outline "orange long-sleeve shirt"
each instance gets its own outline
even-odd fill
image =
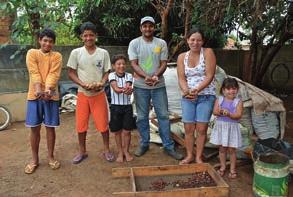
[[[60,53],[58,52],[54,52],[52,51],[48,53],[44,53],[40,50],[36,49],[31,49],[27,52],[26,61],[26,62],[29,74],[29,86],[27,99],[29,100],[33,100],[37,99],[35,95],[35,91],[34,84],[39,83],[41,84],[42,91],[46,91],[50,89],[54,89],[56,93],[52,98],[52,100],[57,100],[59,99],[58,88],[58,81],[60,77],[62,66],[62,57]]]

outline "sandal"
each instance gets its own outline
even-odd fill
[[[72,161],[73,164],[78,164],[88,157],[88,154],[79,154],[75,156]]]
[[[238,176],[237,172],[229,172],[228,178],[229,177],[231,179],[236,179]]]
[[[49,163],[48,163],[51,169],[55,170],[59,168],[60,168],[60,162],[56,160],[51,160],[53,161],[49,161]]]
[[[31,164],[27,164],[25,167],[24,171],[26,174],[30,174],[34,173],[38,166],[38,164],[37,164],[29,163]]]
[[[105,152],[101,154],[102,157],[109,162],[113,162],[115,159],[114,155],[112,154],[114,153],[109,152]]]
[[[222,178],[225,174],[225,168],[224,170],[220,169],[218,169],[217,172]]]

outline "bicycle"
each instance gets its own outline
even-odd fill
[[[8,109],[3,106],[0,105],[0,131],[4,130],[5,129],[10,125],[12,117]]]

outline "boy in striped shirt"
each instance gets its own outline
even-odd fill
[[[110,121],[109,125],[111,132],[115,133],[115,138],[118,150],[118,155],[116,161],[119,162],[123,162],[125,156],[126,161],[130,161],[134,159],[129,152],[129,147],[131,139],[131,130],[136,129],[135,121],[133,115],[133,111],[130,99],[133,90],[132,87],[132,83],[133,79],[132,74],[125,72],[127,58],[123,55],[115,55],[112,59],[112,64],[114,71],[109,74],[110,89],[111,93]]]

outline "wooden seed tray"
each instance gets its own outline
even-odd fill
[[[154,166],[142,167],[120,168],[112,168],[112,176],[117,177],[129,177],[132,187],[132,191],[122,192],[115,192],[112,194],[121,197],[129,197],[133,196],[138,197],[183,197],[196,196],[219,197],[225,197],[229,195],[229,187],[225,181],[220,177],[211,165],[207,163],[201,164],[176,165]],[[164,177],[178,175],[186,175],[195,173],[197,172],[207,172],[212,178],[216,184],[216,186],[205,187],[201,187],[185,189],[175,189],[164,191],[138,191],[137,188],[136,179],[143,177]]]

